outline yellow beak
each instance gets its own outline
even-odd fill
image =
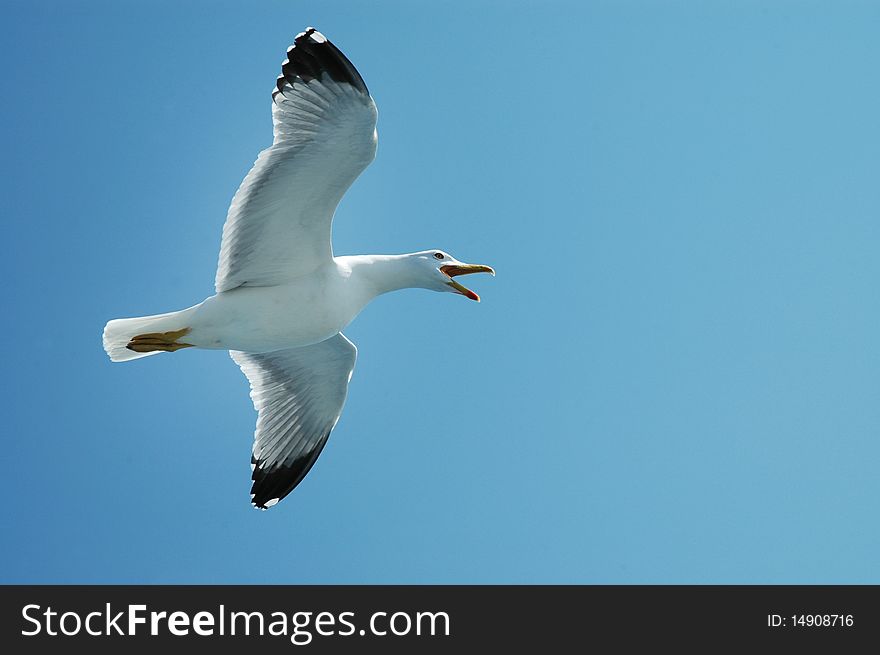
[[[480,301],[479,296],[474,292],[468,289],[452,278],[458,276],[476,273],[489,273],[494,276],[495,272],[492,267],[484,265],[460,264],[447,264],[439,267],[439,270],[450,278],[448,285],[454,288],[456,292],[478,302]]]

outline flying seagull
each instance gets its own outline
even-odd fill
[[[224,227],[215,284],[216,294],[187,309],[160,315],[112,320],[104,327],[103,346],[113,362],[125,361],[191,347],[229,351],[250,382],[253,404],[258,413],[253,449],[251,502],[259,509],[268,509],[289,494],[309,472],[341,415],[358,349],[341,332],[370,301],[382,294],[407,287],[457,293],[478,302],[480,297],[454,278],[467,274],[494,271],[490,266],[462,263],[441,249],[398,255],[333,256],[331,241],[332,216],[344,192],[375,157],[377,109],[360,74],[340,50],[312,27],[294,37],[272,93],[273,144],[261,153],[232,200]]]

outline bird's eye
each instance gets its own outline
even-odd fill
[[[435,258],[439,260],[445,259],[443,253],[437,252],[435,252],[434,255]]]

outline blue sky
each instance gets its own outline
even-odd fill
[[[0,34],[3,62],[0,203],[4,224],[3,456],[0,460],[0,582],[259,583],[878,583],[880,465],[880,257],[880,91],[876,83],[880,7],[871,2],[466,2],[63,3],[3,2]],[[100,346],[106,319],[180,309],[211,294],[222,223],[233,191],[271,135],[269,92],[292,36],[309,24],[318,27],[357,64],[380,108],[378,157],[342,201],[334,228],[336,253],[404,252],[436,247],[497,268],[498,276],[473,281],[484,302],[410,290],[380,298],[345,332],[361,349],[344,415],[314,469],[292,495],[268,513],[248,505],[253,413],[244,376],[224,353],[188,351],[111,365]]]

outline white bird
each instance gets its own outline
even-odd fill
[[[456,292],[478,302],[479,296],[456,281],[455,276],[479,272],[495,273],[490,266],[465,264],[439,249],[399,255],[333,256],[331,241],[332,218],[342,195],[375,157],[377,109],[359,72],[331,42],[311,27],[296,36],[272,94],[274,143],[260,154],[232,200],[224,227],[215,284],[216,294],[185,310],[152,316],[110,320],[103,330],[103,346],[112,361],[124,361],[190,347],[228,350],[251,384],[251,397],[258,414],[253,450],[251,502],[262,510],[279,502],[299,484],[317,459],[341,413],[358,350],[341,332],[371,300],[382,294],[407,287]]]

